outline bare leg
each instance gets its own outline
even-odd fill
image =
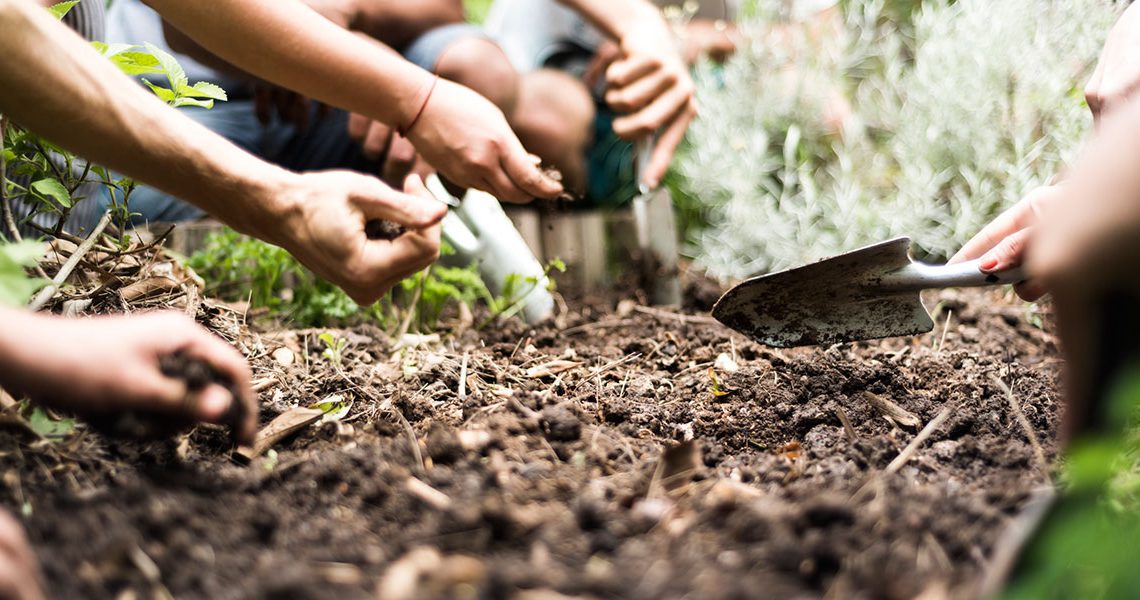
[[[595,109],[593,100],[583,83],[571,75],[556,70],[542,69],[525,75],[520,78],[517,105],[512,113],[508,113],[510,124],[526,148],[562,172],[564,187],[582,193],[586,182],[585,150],[591,139]]]

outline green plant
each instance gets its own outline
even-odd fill
[[[487,290],[474,266],[454,267],[435,265],[400,282],[391,294],[372,306],[360,307],[337,287],[313,275],[283,249],[226,229],[207,236],[204,247],[189,258],[189,265],[210,282],[209,293],[234,300],[248,300],[252,307],[267,307],[273,315],[285,317],[305,326],[324,326],[359,319],[371,321],[393,333],[404,323],[423,331],[434,330],[448,306],[461,302],[471,308],[481,302],[490,306],[497,301]],[[445,255],[454,253],[446,244],[440,252]]]
[[[326,346],[322,354],[323,357],[335,366],[339,368],[342,364],[342,353],[347,345],[347,339],[337,336],[329,332],[319,334],[319,338]]]
[[[63,238],[78,203],[87,197],[81,194],[106,193],[109,197],[112,215],[124,233],[131,216],[129,209],[129,196],[134,186],[132,179],[117,176],[105,168],[80,160],[73,154],[34,133],[8,123],[0,117],[3,146],[0,166],[0,203],[3,209],[5,229],[0,236],[14,241],[21,239],[19,227],[25,227],[44,235]],[[207,82],[189,83],[183,69],[171,55],[148,43],[142,53],[135,45],[92,42],[94,48],[128,75],[165,75],[169,88],[144,80],[159,98],[173,106],[197,106],[212,108],[214,100],[226,100],[225,90]],[[61,19],[79,2],[72,0],[49,7],[52,14]],[[124,247],[127,242],[125,234],[119,241]]]
[[[926,257],[947,257],[998,212],[1053,176],[1074,150],[1091,122],[1080,91],[1120,6],[1107,0],[1063,0],[1043,4],[1034,1],[928,0],[916,11],[887,0],[847,0],[835,31],[813,36],[811,29],[781,28],[773,3],[757,3],[754,15],[740,24],[739,52],[724,66],[704,64],[695,72],[702,117],[691,127],[687,147],[675,164],[675,177],[689,228],[687,250],[701,267],[721,278],[737,278],[794,266],[895,236],[910,235]],[[837,124],[833,117],[847,111],[850,116]]]
[[[524,307],[527,297],[544,281],[551,291],[554,286],[554,280],[550,276],[553,271],[565,272],[567,265],[559,258],[555,257],[545,264],[541,276],[523,276],[517,273],[508,276],[503,291],[498,298],[488,298],[488,304],[494,317],[501,318],[509,318],[514,316]]]

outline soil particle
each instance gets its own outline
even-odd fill
[[[548,440],[559,442],[571,442],[579,439],[582,431],[582,424],[571,405],[565,403],[546,407],[541,411],[540,422],[543,433]]]
[[[297,360],[287,369],[259,346],[258,334],[213,326],[248,350],[256,378],[275,377],[276,387],[261,394],[263,425],[281,411],[341,393],[353,406],[334,436],[310,427],[245,468],[230,463],[224,429],[200,425],[181,441],[148,443],[114,440],[84,432],[52,445],[0,430],[0,504],[21,517],[40,559],[51,597],[110,598],[169,594],[179,598],[371,598],[541,598],[913,598],[938,582],[954,597],[970,597],[1000,531],[1046,477],[996,377],[1011,388],[1050,460],[1056,457],[1055,433],[1059,418],[1056,349],[1050,334],[1023,318],[1024,306],[1006,297],[971,291],[940,296],[962,326],[922,336],[818,349],[771,351],[706,320],[634,311],[616,315],[614,298],[573,301],[563,323],[531,328],[516,322],[478,332],[468,330],[437,346],[406,349],[393,358],[381,333],[361,330],[338,372],[320,358],[321,345],[296,344]],[[653,477],[664,451],[689,438],[700,452],[676,487]],[[895,474],[883,470],[949,402],[958,408]],[[919,422],[913,429],[889,421],[863,398],[866,391],[888,399]],[[579,365],[550,378],[526,378],[527,368],[566,359],[569,349]],[[722,353],[734,357],[736,372],[716,372],[713,364]],[[457,397],[459,369],[467,353],[466,400]],[[714,395],[710,366],[726,395]]]

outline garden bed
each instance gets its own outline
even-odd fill
[[[238,314],[206,303],[199,319],[240,345],[253,364],[263,406],[262,424],[289,408],[327,400],[351,403],[341,420],[310,425],[246,467],[231,459],[225,430],[203,425],[181,440],[148,444],[110,441],[82,429],[61,442],[44,442],[14,427],[0,431],[5,506],[23,518],[41,561],[51,597],[286,598],[555,598],[559,595],[607,598],[911,598],[923,592],[971,596],[1002,529],[1043,482],[1056,452],[1058,352],[1036,313],[998,293],[948,292],[930,298],[940,305],[936,332],[923,336],[819,349],[776,351],[751,343],[695,310],[684,315],[600,299],[574,300],[558,322],[530,329],[515,322],[394,351],[392,340],[370,327],[335,333],[347,346],[331,354],[317,331],[251,333]]]

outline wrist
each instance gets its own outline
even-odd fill
[[[243,171],[243,176],[238,183],[240,191],[236,202],[227,202],[224,209],[208,211],[236,231],[276,245],[283,245],[301,212],[301,199],[294,193],[301,175],[267,163],[261,163],[258,168]]]
[[[397,121],[393,124],[396,130],[403,136],[410,130],[415,123],[419,121],[435,89],[439,83],[439,77],[427,71],[416,68],[419,72],[414,80],[416,84],[407,86],[406,93],[401,94],[397,112]]]

